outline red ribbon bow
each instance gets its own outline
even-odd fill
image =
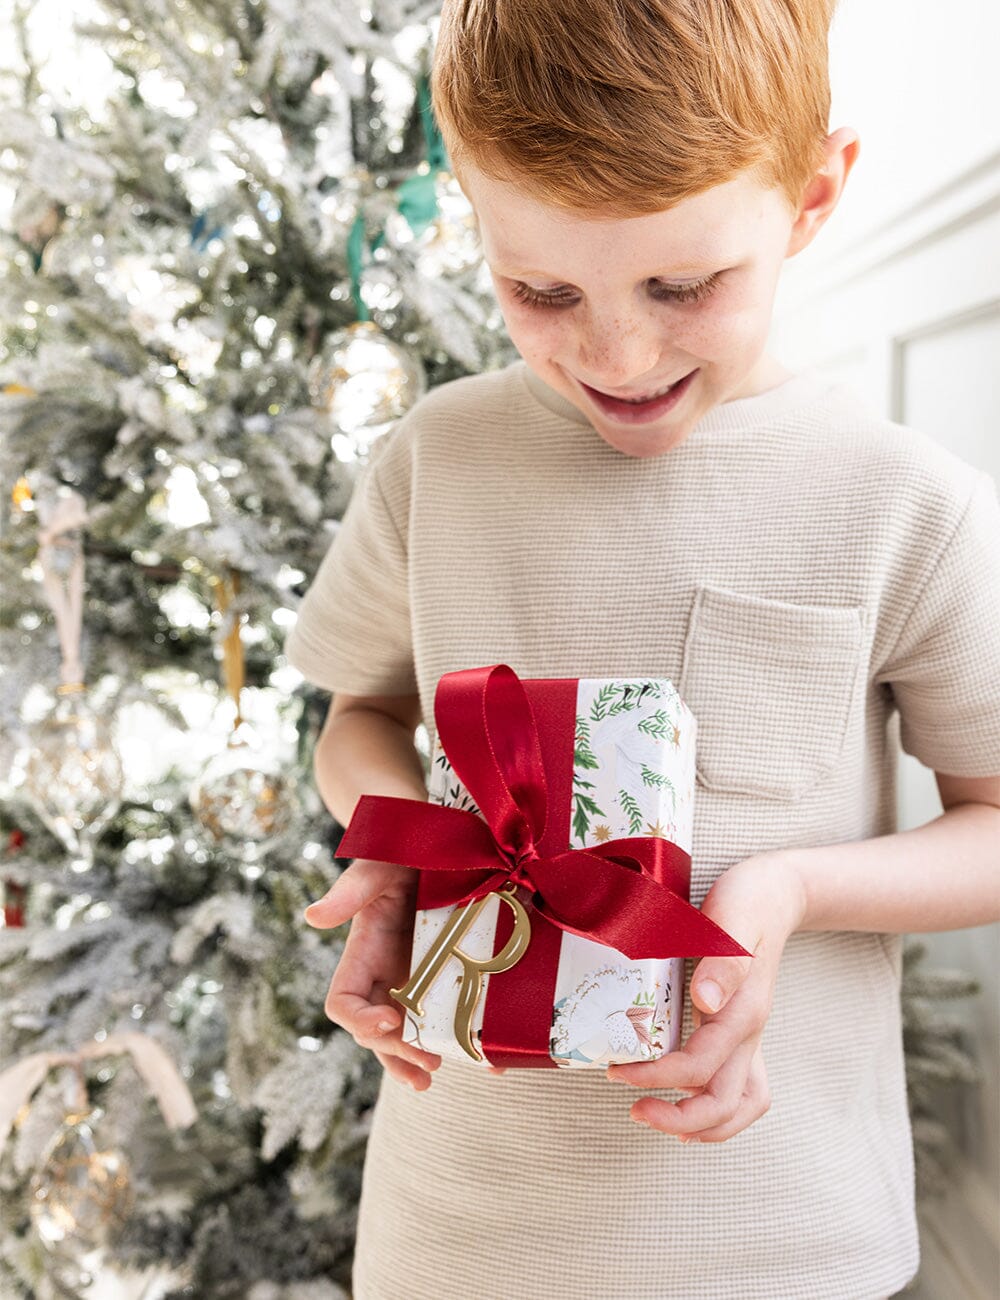
[[[438,684],[433,710],[443,751],[482,813],[388,796],[362,795],[338,851],[344,858],[364,857],[421,868],[416,907],[442,907],[467,902],[514,882],[532,893],[532,936],[527,950],[512,969],[489,977],[504,980],[497,997],[487,992],[481,1034],[481,1048],[494,1066],[556,1066],[549,1054],[549,1034],[563,929],[610,946],[634,960],[649,957],[748,956],[743,948],[687,900],[691,857],[675,844],[652,836],[610,841],[587,849],[567,849],[576,729],[576,680],[568,679],[530,680],[531,702],[523,683],[506,664],[446,673]],[[500,953],[512,930],[511,912],[502,908],[494,938],[494,953]]]
[[[559,812],[570,809],[577,682],[572,679],[532,679],[534,710],[521,680],[506,664],[451,672],[440,677],[435,699],[435,719],[442,748],[481,813],[394,796],[361,796],[337,854],[402,864],[421,869],[416,906],[427,909],[465,903],[514,882],[532,892],[532,940],[524,960],[500,978],[526,980],[528,957],[551,964],[552,939],[558,954],[558,934],[542,939],[545,917],[554,927],[606,944],[632,959],[749,954],[728,934],[687,901],[690,855],[662,837],[632,837],[566,851],[566,823],[546,825],[550,793]],[[523,1041],[503,1049],[520,1058],[507,1064],[526,1064]],[[507,941],[498,924],[495,952]],[[520,1041],[524,1035],[512,1024],[512,1037]],[[487,1053],[496,1065],[502,1052]],[[550,992],[556,975],[553,968],[548,977]],[[543,1025],[546,1051],[549,1019]]]

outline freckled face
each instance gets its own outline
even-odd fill
[[[627,219],[592,220],[546,204],[509,182],[495,180],[466,163],[461,182],[477,214],[483,250],[510,337],[529,368],[578,408],[609,445],[632,457],[656,456],[679,444],[704,414],[723,401],[756,395],[781,382],[789,373],[765,353],[778,277],[789,247],[794,215],[779,191],[764,189],[746,173],[664,211]],[[625,403],[621,398],[656,399]]]

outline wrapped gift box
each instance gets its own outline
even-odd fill
[[[572,780],[563,784],[569,801],[547,811],[560,827],[561,848],[587,848],[634,837],[662,837],[690,854],[692,840],[696,723],[671,682],[665,679],[582,679],[576,681]],[[631,959],[614,949],[579,934],[561,931],[545,1063],[567,1068],[604,1067],[611,1063],[651,1060],[679,1045],[683,991],[683,957]],[[451,956],[422,998],[422,1016],[407,1009],[404,1038],[427,1050],[458,1059],[470,1059],[455,1037],[455,1012],[464,972],[458,958]],[[481,815],[471,795],[457,776],[438,736],[431,755],[430,801]],[[502,902],[493,894],[461,941],[463,953],[484,960],[493,955]],[[412,970],[417,970],[453,912],[453,908],[420,908],[415,917]],[[472,1042],[483,1053],[483,1020],[490,997],[506,997],[519,967],[482,977],[482,991],[471,1020]],[[536,711],[554,682],[527,678],[521,682]]]

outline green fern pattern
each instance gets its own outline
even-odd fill
[[[641,834],[643,822],[642,813],[638,803],[626,790],[620,789],[618,796],[618,802],[628,819],[631,835]]]
[[[653,788],[664,789],[670,792],[674,810],[676,810],[676,791],[674,785],[666,775],[656,771],[643,764],[641,768],[641,775],[644,784]]]
[[[449,806],[473,813],[478,816],[482,815],[478,806],[461,784],[457,783],[448,790],[445,802]]]
[[[653,714],[640,720],[638,724],[639,731],[655,739],[665,739],[672,733],[673,729],[663,709],[659,709]]]
[[[574,807],[573,822],[573,836],[580,841],[581,847],[585,846],[593,817],[605,817],[606,815],[593,798],[585,792],[594,788],[593,783],[577,779],[574,785],[573,796]]]
[[[574,757],[574,768],[596,770],[599,765],[598,761],[591,748],[591,741],[589,723],[583,715],[577,715]]]
[[[676,726],[669,705],[672,693],[668,683],[652,680],[611,681],[598,688],[591,702],[588,717],[586,708],[575,716],[571,831],[573,844],[584,847],[593,842],[593,828],[601,822],[613,825],[614,819],[598,800],[596,782],[583,780],[583,773],[599,773],[603,765],[594,752],[592,731],[594,723],[642,708],[647,715],[635,721],[637,731],[656,740],[671,740]],[[442,793],[436,798],[455,807],[481,815],[479,808],[457,780],[446,755],[440,752],[435,757],[434,768]],[[644,819],[640,802],[624,789],[618,789],[616,800],[628,825],[628,835],[643,834]],[[646,787],[669,792],[676,813],[677,792],[667,776],[646,764],[641,765],[641,780]],[[648,713],[650,704],[661,699],[669,706]],[[607,839],[607,830],[600,828],[603,837]]]
[[[600,689],[595,696],[591,708],[591,720],[597,722],[624,712],[631,711],[654,699],[661,699],[664,695],[664,687],[662,683],[654,681],[638,681],[634,682],[616,682],[610,683]]]

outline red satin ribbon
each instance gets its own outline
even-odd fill
[[[532,939],[525,956],[510,970],[489,978],[505,982],[494,998],[487,994],[482,1035],[483,1050],[493,1065],[555,1066],[547,1052],[561,930],[603,942],[632,959],[749,954],[688,900],[690,855],[662,837],[629,837],[582,849],[567,850],[566,817],[571,807],[577,683],[574,679],[519,679],[510,667],[502,664],[447,673],[440,678],[434,702],[439,741],[455,772],[483,814],[394,796],[362,796],[338,849],[338,855],[404,864],[421,869],[416,906],[421,909],[461,904],[514,881],[532,896]],[[501,909],[494,951],[503,947],[512,924],[508,908]],[[548,821],[550,805],[561,815]]]

